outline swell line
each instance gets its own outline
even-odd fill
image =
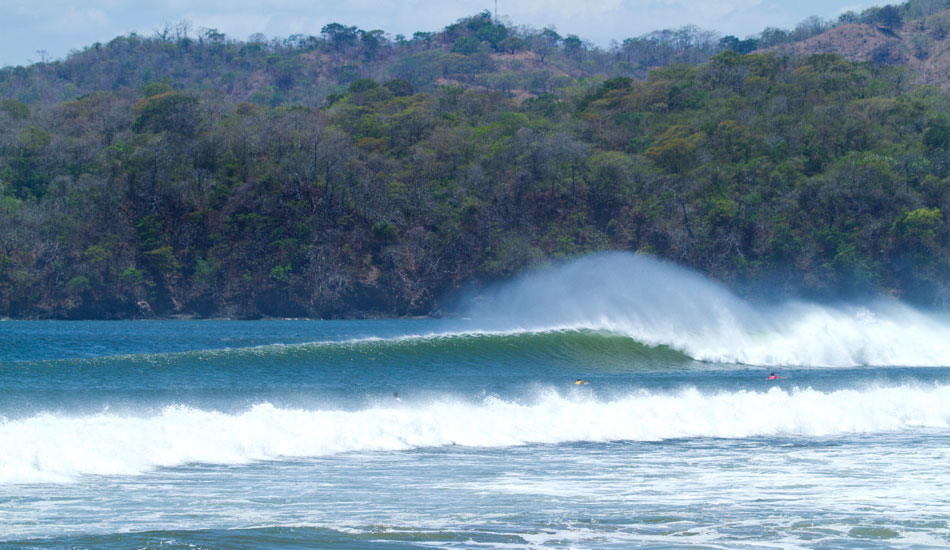
[[[161,366],[179,363],[198,364],[216,363],[224,365],[299,362],[308,362],[315,365],[358,360],[419,361],[449,359],[456,364],[480,364],[528,358],[539,360],[578,361],[605,364],[617,362],[653,362],[658,361],[681,362],[690,360],[689,356],[664,345],[646,345],[626,335],[603,330],[592,330],[581,328],[555,328],[538,330],[477,331],[436,333],[385,338],[372,337],[347,340],[284,344],[280,343],[249,347],[196,350],[170,353],[134,354],[7,363],[7,368],[50,367],[69,365],[97,367],[126,363]]]

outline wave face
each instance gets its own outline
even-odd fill
[[[83,474],[130,475],[191,463],[236,464],[287,457],[316,457],[350,452],[403,450],[451,445],[489,447],[576,442],[653,441],[675,438],[743,438],[761,436],[829,436],[888,432],[924,428],[950,428],[950,385],[925,387],[897,386],[823,392],[814,389],[722,392],[716,393],[687,389],[672,393],[634,392],[607,401],[582,390],[564,395],[546,390],[529,403],[489,397],[477,403],[446,399],[422,403],[390,403],[355,411],[287,409],[264,403],[233,414],[178,405],[168,406],[148,417],[105,413],[74,416],[46,413],[23,419],[0,421],[0,440],[6,443],[0,458],[0,483],[68,482]]]
[[[254,392],[262,387],[291,389],[306,386],[311,390],[324,388],[338,377],[345,385],[332,390],[351,392],[354,385],[374,392],[379,384],[391,383],[403,385],[420,376],[412,385],[438,383],[452,385],[458,383],[453,374],[466,373],[494,378],[518,374],[541,379],[576,374],[578,369],[595,369],[599,372],[684,369],[702,366],[683,353],[665,346],[647,346],[623,334],[583,329],[530,331],[520,330],[508,331],[471,330],[427,333],[385,338],[360,338],[343,341],[323,341],[163,353],[0,363],[0,414],[8,394],[4,390],[15,393],[27,388],[56,391],[90,385],[101,390],[134,390],[143,386],[158,389],[171,386],[178,388],[239,388]]]
[[[390,362],[400,364],[444,364],[448,357],[454,365],[496,365],[500,362],[527,361],[558,362],[575,365],[579,362],[604,365],[659,362],[684,362],[691,359],[683,353],[663,345],[644,344],[626,335],[604,330],[595,330],[580,327],[567,329],[550,328],[539,330],[522,329],[502,330],[483,330],[478,328],[456,331],[435,332],[390,338],[366,338],[337,342],[318,342],[302,344],[260,346],[252,348],[189,352],[193,357],[223,358],[229,361],[240,360],[244,362],[255,359],[265,361],[300,359],[312,364],[338,365],[340,361],[366,360]]]
[[[881,300],[869,304],[834,306],[795,302],[774,306],[757,306],[742,300],[721,285],[687,269],[641,255],[612,253],[591,256],[563,265],[546,267],[528,274],[495,290],[470,309],[469,315],[478,320],[530,330],[598,330],[626,336],[646,346],[667,346],[700,361],[773,366],[950,366],[950,316],[921,312],[897,302]]]

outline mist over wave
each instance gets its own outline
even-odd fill
[[[603,330],[625,335],[648,346],[670,346],[697,360],[772,366],[950,366],[950,317],[944,314],[922,312],[895,301],[880,300],[864,304],[838,305],[792,302],[774,306],[757,306],[740,299],[722,285],[685,268],[646,256],[623,253],[606,253],[535,270],[497,288],[470,308],[469,317],[513,330]]]
[[[149,415],[135,416],[104,413],[74,416],[46,413],[18,420],[0,419],[0,483],[68,482],[83,474],[130,475],[192,463],[237,464],[288,457],[316,457],[349,452],[392,451],[452,445],[487,447],[574,442],[641,441],[699,437],[736,438],[759,436],[820,436],[950,427],[950,386],[936,385],[927,387],[897,386],[827,392],[805,389],[786,391],[775,387],[767,391],[703,392],[690,388],[673,393],[637,392],[605,401],[584,390],[562,394],[547,390],[525,402],[488,397],[477,403],[448,398],[418,403],[387,402],[356,411],[284,409],[265,402],[236,414],[172,405]]]

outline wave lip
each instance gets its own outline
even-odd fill
[[[21,420],[0,420],[0,484],[69,482],[83,475],[135,475],[159,468],[197,463],[238,464],[289,457],[317,457],[352,452],[396,451],[451,445],[490,447],[577,442],[652,441],[680,438],[741,438],[763,436],[827,436],[950,427],[950,385],[928,387],[899,386],[825,392],[808,389],[704,393],[694,389],[668,394],[637,392],[612,400],[598,400],[588,392],[544,393],[529,403],[489,398],[473,404],[448,399],[420,404],[398,403],[355,411],[283,409],[264,402],[236,415],[172,405],[151,416],[122,416],[106,413],[82,416],[66,416],[48,413]]]

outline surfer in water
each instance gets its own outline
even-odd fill
[[[589,384],[589,382],[585,381],[580,378],[578,378],[575,383],[575,385],[582,385]]]
[[[779,378],[774,372],[772,372],[767,376],[767,380],[775,380]]]
[[[401,399],[399,396],[398,392],[394,392],[393,395],[395,401],[401,401]]]

